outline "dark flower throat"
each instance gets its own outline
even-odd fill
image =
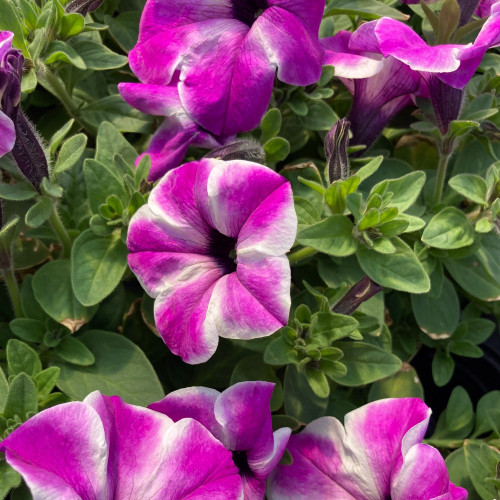
[[[269,7],[266,0],[232,0],[234,18],[238,20],[251,27],[255,21],[263,11]]]
[[[210,255],[214,257],[219,267],[223,270],[224,274],[229,274],[236,271],[236,239],[226,236],[212,228],[209,238],[210,239],[209,250]]]

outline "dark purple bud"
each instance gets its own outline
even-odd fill
[[[382,290],[381,286],[374,282],[367,276],[366,276],[354,285],[352,287],[332,309],[336,313],[346,315],[350,315],[364,302]]]
[[[16,110],[14,121],[16,133],[16,140],[13,148],[12,153],[22,173],[37,190],[40,191],[40,186],[44,177],[48,177],[48,162],[33,125],[28,120],[23,113],[19,106]]]
[[[464,26],[471,18],[478,6],[480,0],[457,0],[460,8],[460,17],[459,26]]]
[[[458,119],[461,111],[464,99],[464,90],[457,89],[444,83],[434,75],[428,75],[426,81],[435,113],[438,127],[442,135],[446,135],[451,121]]]
[[[343,180],[350,176],[350,166],[347,151],[349,144],[349,135],[350,123],[345,117],[336,123],[330,130],[326,136],[324,145],[327,163],[329,179],[330,184],[337,180]]]
[[[65,13],[78,13],[84,16],[89,12],[95,11],[102,4],[103,0],[74,0],[68,4],[65,9]]]
[[[229,144],[213,150],[204,156],[207,158],[218,158],[226,161],[235,160],[243,160],[261,163],[265,162],[265,152],[259,143],[254,140],[246,139],[244,140],[239,140]]]

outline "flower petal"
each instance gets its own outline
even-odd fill
[[[323,55],[324,51],[318,39],[318,31],[313,32],[305,25],[302,20],[288,10],[276,6],[266,9],[257,19],[251,29],[252,36],[260,39],[268,55],[269,61],[278,67],[278,77],[281,81],[293,85],[303,86],[312,84],[318,81],[321,75]]]
[[[204,331],[211,332],[216,336],[235,339],[252,339],[270,335],[286,324],[274,316],[244,286],[238,278],[236,272],[224,276],[217,281],[211,295],[203,326]]]
[[[13,432],[1,443],[0,449],[5,452],[7,462],[23,476],[35,500],[50,499],[73,500],[84,498],[109,499],[107,472],[108,450],[103,425],[97,412],[82,402],[72,402],[50,408],[34,416]]]
[[[255,209],[280,186],[287,183],[285,178],[266,167],[250,162],[237,160],[228,162],[214,159],[200,160],[196,180],[195,195],[198,209],[208,223],[224,235],[237,238],[242,227]]]
[[[356,51],[349,49],[349,41],[352,34],[346,31],[341,31],[333,37],[325,38],[320,41],[325,49],[325,53],[323,61],[323,65],[331,65],[335,67],[335,76],[347,78],[367,78],[372,76],[379,72],[383,67],[383,62],[380,58],[376,59],[374,54],[372,57],[362,51]]]
[[[291,185],[287,182],[276,189],[254,210],[243,225],[238,236],[237,247],[238,258],[244,254],[255,253],[263,255],[276,256],[286,253],[292,246],[295,239],[297,227],[297,218],[294,207]]]
[[[11,151],[14,145],[16,137],[15,128],[13,123],[11,119],[1,111],[0,112],[0,157]]]
[[[311,33],[317,35],[323,14],[325,6],[324,0],[267,0],[267,4],[271,7],[275,6],[288,11],[300,19],[307,26]]]
[[[202,498],[204,494],[216,499],[239,498],[241,490],[237,470],[232,461],[231,455],[202,425],[191,419],[184,419],[176,423],[166,416],[158,412],[124,403],[120,398],[101,396],[94,393],[86,402],[102,412],[106,419],[111,416],[113,425],[109,427],[109,437],[114,454],[109,459],[113,461],[114,479],[114,498],[181,499],[190,498]]]
[[[391,488],[391,498],[395,500],[419,500],[423,498],[432,499],[452,500],[454,498],[450,492],[450,485],[445,461],[437,449],[425,444],[416,444],[410,448],[404,457],[404,462],[402,467],[398,474],[393,478]],[[461,488],[457,488],[452,485],[454,490],[454,494],[461,493],[467,492]],[[462,492],[456,490],[462,490]]]
[[[184,418],[192,418],[198,421],[216,437],[219,441],[223,442],[224,434],[222,427],[215,417],[214,410],[215,403],[221,392],[205,387],[188,387],[169,393],[166,397],[159,401],[149,405],[150,409],[160,412],[166,415],[175,422]]]
[[[0,65],[3,64],[3,60],[9,50],[11,50],[12,46],[12,42],[14,37],[13,33],[9,31],[0,31]]]
[[[288,258],[284,255],[270,257],[257,255],[250,253],[238,256],[237,272],[236,272],[239,279],[242,284],[270,313],[284,324],[288,323],[288,319],[291,303],[290,289],[291,273]]]
[[[205,321],[208,306],[215,286],[222,274],[220,270],[216,269],[192,277],[190,281],[172,286],[164,290],[155,301],[155,323],[164,341],[173,353],[180,356],[185,362],[193,364],[205,362],[214,354],[218,344],[218,338],[217,331],[213,328],[207,328]]]
[[[179,115],[184,116],[186,115],[181,103],[176,86],[167,86],[146,84],[134,83],[119,83],[118,89],[123,99],[129,104],[144,113],[161,116],[174,115]]]

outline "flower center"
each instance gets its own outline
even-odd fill
[[[226,236],[214,229],[212,229],[209,236],[210,243],[209,246],[209,253],[214,258],[221,269],[223,270],[224,274],[229,274],[236,271],[236,239]]]
[[[251,27],[255,21],[268,7],[267,0],[232,0],[233,12],[234,17],[238,20]]]
[[[247,456],[245,451],[232,451],[232,456],[234,464],[235,464],[239,471],[241,475],[246,475],[251,474],[251,470],[248,464]]]

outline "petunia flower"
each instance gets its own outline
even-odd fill
[[[169,171],[152,191],[147,204],[141,207],[131,220],[128,233],[129,265],[149,295],[155,298],[154,312],[156,325],[163,339],[172,352],[188,363],[200,363],[209,359],[216,350],[219,336],[234,339],[250,339],[269,335],[287,323],[290,305],[290,267],[285,253],[290,249],[295,239],[297,222],[290,183],[280,175],[261,165],[244,161],[224,161],[213,159],[203,159]]]
[[[270,500],[296,500],[303,499],[328,500],[384,500],[390,498],[394,500],[463,500],[467,498],[467,491],[450,483],[444,460],[437,449],[421,443],[426,431],[431,411],[421,399],[413,398],[379,400],[347,413],[344,426],[334,417],[323,417],[308,424],[302,432],[291,437],[288,447],[293,459],[292,465],[279,465],[269,478],[267,495]]]
[[[358,50],[351,48],[352,33],[345,31],[341,31],[333,37],[325,38],[321,40],[325,50],[324,64],[334,65],[335,69],[335,74],[346,86],[353,95],[353,103],[348,117],[350,122],[353,135],[353,143],[370,146],[381,132],[393,116],[405,107],[413,103],[413,94],[418,93],[422,85],[420,76],[406,65],[391,57],[384,58],[375,52],[379,47]]]
[[[259,500],[264,498],[266,479],[279,462],[284,452],[291,432],[290,428],[282,428],[273,433],[271,419],[270,402],[274,384],[268,382],[250,381],[235,384],[221,393],[213,389],[202,387],[191,387],[178,390],[167,395],[164,399],[149,406],[153,410],[163,413],[176,422],[181,419],[192,418],[200,422],[206,428],[233,453],[234,462],[238,466],[242,480],[245,500]]]
[[[152,500],[209,499],[242,499],[241,480],[230,453],[197,421],[187,418],[174,423],[170,418],[157,412],[124,403],[120,398],[103,396],[97,391],[88,396],[84,401],[61,404],[43,411],[25,422],[0,443],[0,450],[4,451],[7,462],[22,475],[35,500],[57,499],[62,500],[106,500],[131,498]]]
[[[15,49],[12,49],[13,33],[6,31],[1,31],[0,34],[0,157],[11,151],[14,145],[16,135],[15,126],[12,120],[7,114],[11,114],[12,108],[20,103],[21,90],[19,80],[21,75],[18,74],[17,67],[13,68],[13,64],[17,66],[16,61],[12,60],[16,53]],[[23,58],[19,55],[21,62],[21,70]]]
[[[168,85],[179,74],[178,88],[181,102],[189,117],[200,126],[216,136],[228,136],[256,128],[270,101],[276,70],[278,78],[285,83],[302,86],[315,83],[321,75],[323,50],[317,38],[326,0],[203,0],[196,2],[189,0],[148,0],[141,17],[138,43],[129,54],[130,67],[143,84]]]
[[[420,75],[427,87],[440,129],[443,134],[447,132],[450,121],[458,118],[461,107],[463,95],[462,91],[474,74],[487,50],[500,44],[500,1],[491,6],[490,16],[483,26],[474,43],[466,45],[450,44],[430,46],[408,26],[403,23],[390,18],[384,18],[364,24],[354,32],[348,46],[354,50],[368,51],[381,54],[386,58],[392,57]]]
[[[234,141],[235,136],[217,137],[205,130],[193,121],[186,112],[180,100],[177,86],[173,84],[167,86],[131,83],[120,83],[118,87],[121,95],[126,102],[144,113],[159,116],[166,116],[165,120],[155,133],[145,153],[137,158],[136,165],[141,159],[143,155],[149,155],[151,159],[151,167],[148,180],[152,182],[158,180],[168,171],[180,165],[185,156],[189,146],[194,146],[211,149],[220,147],[229,142]]]

